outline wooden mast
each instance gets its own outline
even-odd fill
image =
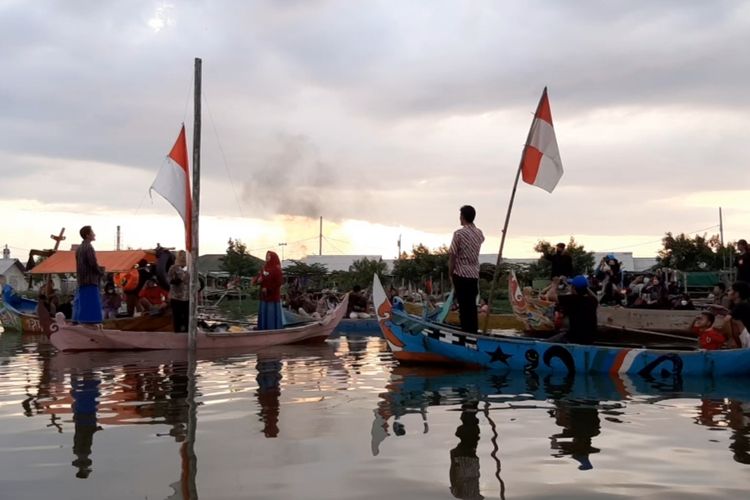
[[[193,145],[192,191],[191,238],[192,249],[190,255],[190,290],[189,313],[188,338],[189,350],[193,351],[196,347],[197,317],[197,303],[199,286],[198,271],[199,237],[200,179],[201,116],[201,89],[202,61],[199,57],[195,60],[194,91],[194,112]]]
[[[499,250],[488,297],[488,312],[484,319],[484,323],[482,329],[483,333],[487,332],[489,321],[489,317],[492,311],[492,302],[495,285],[498,279],[504,246],[511,213],[518,184],[523,165],[526,150],[529,146],[534,128],[533,123],[529,130],[519,163],[509,203],[501,236],[501,241]],[[547,93],[547,87],[545,87],[539,102],[534,116],[537,117],[543,101]]]

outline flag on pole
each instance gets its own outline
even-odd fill
[[[191,251],[192,246],[191,227],[192,209],[190,181],[188,162],[187,144],[184,123],[167,159],[160,169],[149,191],[154,190],[172,205],[183,219],[185,230],[185,245],[187,252]]]
[[[546,87],[545,87],[537,108],[524,149],[521,162],[522,175],[524,182],[541,188],[551,193],[556,186],[563,173],[563,169],[557,144]]]

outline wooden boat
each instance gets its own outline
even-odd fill
[[[37,314],[37,301],[23,298],[23,310],[17,309],[4,302],[0,302],[0,321],[6,329],[20,332],[24,334],[44,334],[45,331]],[[127,317],[104,320],[103,327],[107,329],[118,329],[128,331],[170,331],[174,328],[171,313],[167,312],[159,315],[145,315],[138,317]]]
[[[6,330],[27,333],[42,333],[42,329],[36,316],[36,308],[37,302],[33,300],[24,298],[20,298],[15,307],[1,297],[0,298],[0,322]]]
[[[750,374],[750,349],[734,349],[710,351],[698,350],[658,349],[552,343],[537,339],[495,334],[469,334],[410,314],[391,305],[377,276],[375,276],[373,291],[374,301],[381,330],[395,358],[401,362],[425,362],[455,365],[464,365],[500,371],[509,370],[522,370],[527,373],[542,372],[585,373],[623,373],[645,377],[669,375],[726,376]]]
[[[48,329],[49,338],[53,346],[62,351],[89,350],[133,350],[188,349],[188,333],[144,331],[128,331],[88,325],[75,325],[67,321],[62,314],[58,313],[53,321],[47,322],[41,313],[42,326]],[[250,328],[229,332],[225,331],[215,332],[198,327],[195,346],[199,349],[253,349],[286,344],[322,342],[334,331],[345,314],[348,301],[348,294],[335,310],[319,320],[275,330],[254,330]]]
[[[597,312],[599,329],[626,331],[649,331],[673,334],[681,334],[690,337],[694,337],[690,330],[693,321],[700,312],[695,310],[682,310],[629,308],[618,306],[599,306]],[[512,270],[509,277],[509,294],[511,305],[515,315],[523,324],[523,330],[537,332],[550,332],[557,329],[555,322],[555,303],[524,294],[516,278],[515,274]],[[716,316],[715,327],[720,328],[723,321],[723,316]]]
[[[525,326],[523,322],[514,314],[497,314],[493,313],[489,315],[487,328],[490,330],[522,330]],[[422,304],[412,303],[406,302],[405,309],[408,313],[421,316],[423,313],[423,308]],[[443,323],[456,326],[460,325],[458,311],[449,311]],[[483,329],[485,322],[486,314],[478,314],[479,328]]]

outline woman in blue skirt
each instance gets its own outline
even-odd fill
[[[78,288],[75,295],[73,313],[73,321],[85,324],[97,324],[102,323],[103,317],[100,286],[100,282],[104,274],[104,268],[99,266],[92,243],[95,239],[95,234],[91,226],[86,225],[80,229],[80,234],[83,240],[76,251],[76,268]]]
[[[283,280],[281,265],[278,255],[272,251],[268,251],[266,255],[266,260],[264,265],[259,274],[253,279],[253,283],[259,284],[261,288],[260,293],[260,301],[258,323],[258,330],[270,330],[281,329],[283,326],[283,317],[281,305],[281,288]]]

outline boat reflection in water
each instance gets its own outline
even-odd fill
[[[458,414],[455,436],[459,439],[457,445],[449,450],[450,462],[449,476],[450,490],[454,497],[464,499],[484,499],[480,491],[480,457],[477,452],[481,439],[481,429],[490,428],[491,457],[495,465],[494,473],[499,485],[501,498],[505,498],[506,485],[501,476],[501,426],[495,422],[504,410],[543,409],[560,429],[549,437],[552,458],[572,458],[578,470],[585,471],[595,469],[594,456],[602,451],[594,445],[603,432],[602,419],[623,424],[619,418],[630,405],[653,404],[671,400],[698,399],[696,425],[732,429],[729,447],[735,461],[750,465],[750,379],[713,380],[709,379],[685,379],[665,374],[663,378],[630,378],[619,375],[605,376],[561,376],[549,375],[541,379],[535,374],[512,372],[501,374],[474,371],[459,372],[420,367],[395,367],[385,393],[381,393],[372,427],[371,442],[373,456],[380,454],[383,441],[392,434],[398,437],[407,434],[402,420],[408,415],[419,415],[423,422],[422,433],[429,432],[428,415],[432,406],[454,407]]]

